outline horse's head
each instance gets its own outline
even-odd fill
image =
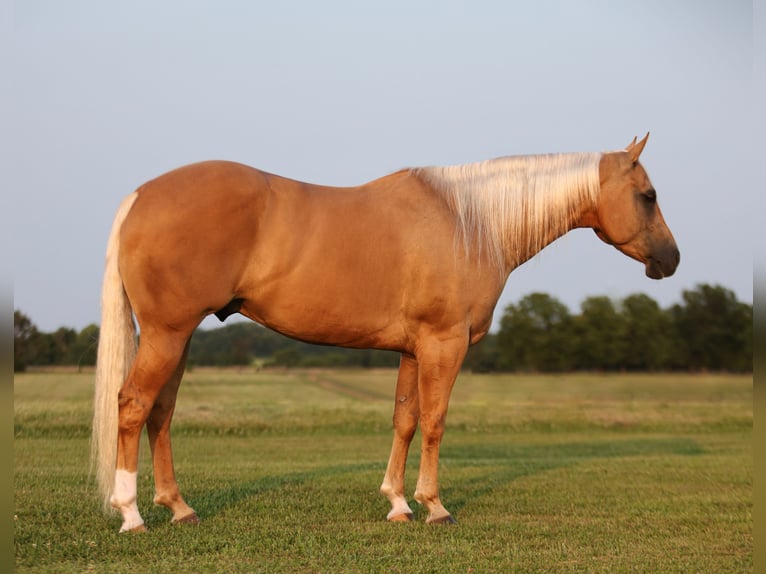
[[[615,247],[624,254],[645,264],[646,274],[649,278],[658,279],[672,275],[678,266],[680,254],[672,234],[665,222],[657,201],[657,194],[646,172],[638,160],[649,134],[636,144],[636,139],[623,151],[603,154],[600,164],[600,184],[601,190],[595,212],[591,213],[587,223],[603,241]]]

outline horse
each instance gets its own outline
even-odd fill
[[[412,521],[414,516],[403,491],[408,449],[419,424],[422,436],[421,461],[413,499],[427,509],[427,524],[456,522],[440,500],[437,472],[439,454],[451,391],[469,346],[479,342],[489,331],[495,306],[511,271],[573,228],[592,228],[601,240],[644,264],[647,277],[658,279],[673,275],[681,256],[658,205],[656,192],[639,160],[649,133],[639,142],[636,137],[623,151],[510,156],[462,165],[403,169],[356,187],[329,187],[296,181],[234,162],[209,161],[178,168],[142,185],[120,203],[108,239],[102,295],[102,318],[97,359],[92,436],[92,460],[105,510],[118,509],[122,516],[121,532],[147,529],[136,504],[139,436],[146,425],[154,469],[155,503],[170,509],[173,523],[198,523],[198,515],[182,498],[175,476],[169,432],[192,334],[205,317],[214,313],[221,321],[235,312],[290,337],[307,342],[347,347],[392,350],[401,354],[393,408],[393,443],[380,491],[390,502],[389,521]]]

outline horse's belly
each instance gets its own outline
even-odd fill
[[[343,305],[343,302],[329,297],[318,303],[315,297],[303,297],[298,293],[289,294],[282,290],[282,294],[276,297],[262,296],[252,301],[246,301],[240,309],[240,313],[261,324],[285,335],[310,343],[332,345],[355,348],[373,348],[406,351],[406,337],[398,317],[372,304],[361,307],[357,305]]]

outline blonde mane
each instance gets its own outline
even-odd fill
[[[443,196],[458,220],[457,240],[461,240],[467,252],[475,241],[480,257],[485,249],[490,263],[504,270],[514,267],[538,252],[554,239],[569,230],[582,206],[595,204],[600,189],[599,172],[600,153],[556,154],[502,157],[481,162],[454,166],[416,168],[411,171],[428,183]]]

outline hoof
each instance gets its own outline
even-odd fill
[[[130,529],[122,530],[121,528],[120,533],[137,533],[148,532],[146,527],[143,523]]]
[[[405,513],[401,514],[395,515],[387,519],[390,522],[410,522],[414,520],[414,515],[411,513]]]
[[[194,511],[192,513],[183,517],[179,519],[174,518],[171,522],[174,524],[199,524],[200,520]]]
[[[433,524],[438,525],[449,524],[447,525],[457,524],[457,522],[451,515],[447,514],[447,515],[432,519],[429,519],[425,522],[428,524]]]

